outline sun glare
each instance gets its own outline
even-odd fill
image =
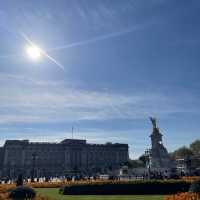
[[[41,57],[41,53],[42,55],[40,48],[39,48],[36,46],[30,46],[26,48],[27,55],[30,56],[28,57],[34,60],[39,60]]]

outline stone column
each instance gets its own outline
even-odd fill
[[[3,166],[6,166],[7,165],[8,157],[8,150],[9,149],[5,148],[4,158],[3,162]]]
[[[87,168],[87,149],[85,148],[83,148],[81,152],[81,162],[82,166],[84,169]]]
[[[22,152],[22,157],[21,162],[21,166],[24,167],[25,161],[25,149],[23,147]]]
[[[71,166],[70,162],[71,164],[70,159],[70,148],[69,147],[65,147],[64,154],[64,160],[65,158],[64,163],[64,168],[67,169],[71,168]]]

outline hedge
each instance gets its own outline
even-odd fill
[[[9,194],[9,198],[13,199],[13,200],[17,199],[15,200],[19,199],[22,200],[26,200],[30,199],[30,200],[35,198],[36,194],[36,193],[33,189],[28,187],[19,186],[15,188],[16,189],[11,190]]]
[[[193,182],[190,187],[189,192],[196,193],[200,194],[200,180],[197,180]]]
[[[97,182],[85,184],[67,185],[61,188],[60,188],[59,192],[62,194],[67,195],[127,195],[154,194],[173,194],[179,192],[186,192],[189,190],[191,182],[181,181],[130,181],[128,182],[115,182],[99,183]]]

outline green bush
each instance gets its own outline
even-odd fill
[[[189,192],[196,193],[200,194],[200,180],[196,180],[198,181],[194,181],[191,185],[189,191]]]
[[[10,198],[14,200],[30,200],[35,198],[36,194],[34,190],[32,188],[19,186],[19,187],[14,188],[16,189],[11,190],[9,194],[9,198]]]
[[[189,190],[190,184],[189,182],[181,181],[132,181],[128,182],[118,182],[96,183],[80,184],[72,185],[67,185],[59,190],[59,193],[66,195],[130,195],[151,194],[173,194],[179,192],[185,192]]]

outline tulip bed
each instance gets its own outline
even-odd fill
[[[200,199],[198,194],[194,193],[179,193],[177,194],[176,194],[169,196],[164,197],[164,200],[199,200]]]

